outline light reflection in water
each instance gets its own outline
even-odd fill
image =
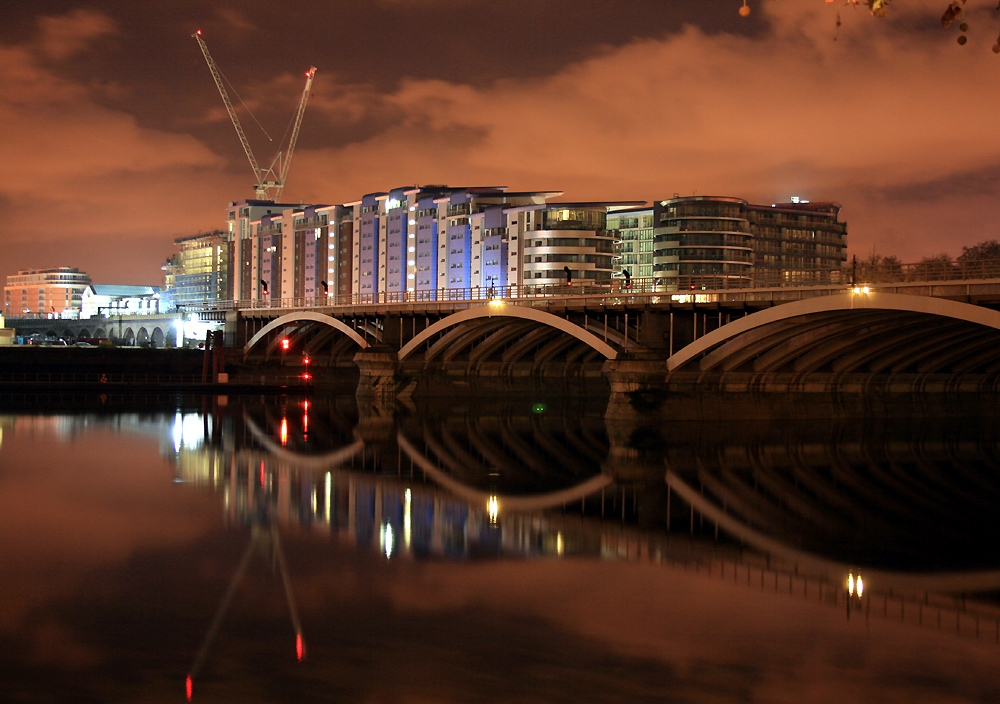
[[[845,593],[865,600],[901,613],[902,598],[885,596],[885,583],[862,562],[864,581],[855,562],[842,562],[829,581],[804,576],[791,565],[757,558],[749,545],[729,552],[724,531],[715,542],[711,521],[666,491],[662,462],[645,468],[640,434],[630,426],[613,437],[609,448],[591,444],[513,419],[486,420],[479,435],[475,420],[421,418],[403,431],[423,453],[438,449],[437,460],[464,453],[464,460],[445,467],[442,473],[482,493],[474,500],[463,501],[413,468],[394,443],[397,428],[336,426],[320,403],[309,407],[313,432],[308,447],[303,442],[307,420],[297,427],[298,413],[286,418],[287,452],[277,451],[273,430],[277,412],[260,420],[276,450],[266,452],[245,427],[204,422],[204,416],[190,413],[166,415],[161,450],[176,462],[176,473],[187,480],[182,493],[195,493],[209,485],[220,490],[231,524],[241,527],[271,520],[299,544],[288,552],[293,575],[306,581],[302,566],[310,560],[302,545],[317,550],[317,541],[301,535],[313,528],[321,539],[336,534],[396,562],[430,556],[568,555],[610,558],[700,568],[683,571],[697,580],[708,574],[729,585],[753,585],[753,599],[782,595],[824,604],[832,599],[843,609]],[[678,430],[669,444],[673,464],[682,475],[699,462],[706,484],[704,497],[730,487],[749,488],[757,481],[763,490],[790,492],[795,477],[807,488],[831,476],[869,482],[887,470],[869,458],[898,454],[932,460],[924,475],[915,459],[907,465],[909,483],[918,486],[952,464],[962,471],[942,472],[961,490],[962,472],[976,480],[983,479],[974,462],[961,466],[948,447],[972,455],[981,447],[992,458],[996,445],[981,437],[971,444],[960,435],[943,442],[916,430],[919,441],[858,438],[833,421],[829,432],[843,461],[832,468],[819,462],[814,467],[800,462],[807,454],[817,454],[827,440],[810,436],[808,444],[754,433],[747,423],[725,444],[706,431]],[[574,474],[563,467],[536,484],[527,456],[541,449],[576,460],[588,453],[597,455],[596,469],[614,475],[615,483],[593,495],[544,512],[515,512],[505,503],[502,524],[498,510],[512,486],[546,491],[567,486],[587,476],[591,466]],[[963,637],[982,628],[992,642],[994,621],[972,621],[963,603],[961,612],[945,612],[949,638],[959,623]],[[497,427],[516,428],[503,438],[526,453],[515,460],[499,457],[488,433]],[[312,661],[324,652],[307,619]],[[279,637],[281,655],[291,662],[287,629]],[[927,604],[906,603],[906,614],[929,613]],[[304,658],[302,632],[296,629],[296,659]],[[216,439],[206,433],[205,426],[225,428]],[[360,437],[363,441],[357,452],[341,453]],[[174,685],[178,697],[182,670],[177,670]],[[897,509],[902,503],[893,495],[888,507]],[[860,613],[859,600],[848,607]],[[337,457],[324,466],[323,456]],[[477,467],[477,457],[490,457]]]
[[[381,525],[380,530],[380,545],[385,554],[386,558],[391,558],[394,546],[393,530],[391,524],[386,523]]]
[[[205,436],[204,418],[201,414],[177,412],[175,416],[172,428],[172,437],[175,452],[180,452],[182,448],[190,450],[203,447]],[[209,432],[212,425],[209,425]]]
[[[412,508],[412,494],[411,489],[407,487],[404,494],[404,511],[403,518],[404,540],[404,546],[407,551],[411,550],[412,528],[411,510]]]

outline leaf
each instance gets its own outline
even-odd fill
[[[956,1],[949,4],[941,19],[942,28],[947,28],[951,25],[953,21],[962,17],[962,8],[959,2]]]

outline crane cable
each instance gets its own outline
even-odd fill
[[[216,68],[223,79],[235,95],[241,104],[267,139],[271,142],[273,142],[273,140],[266,131],[248,106],[243,100],[236,89],[221,70],[216,63]]]

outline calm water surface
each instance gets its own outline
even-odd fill
[[[353,398],[0,398],[0,701],[171,702],[206,702],[845,702],[991,702],[1000,700],[1000,551],[996,544],[1000,490],[1000,418],[995,400],[917,399],[777,403],[745,398],[679,399],[665,411],[606,417],[607,400],[526,394],[482,401],[421,403],[388,416],[358,408]]]

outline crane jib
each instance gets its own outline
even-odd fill
[[[284,155],[279,151],[269,167],[265,170],[259,166],[224,84],[221,73],[198,30],[193,36],[197,41],[212,75],[254,174],[255,182],[254,188],[258,199],[276,201],[280,199],[284,187],[306,107],[311,93],[311,89],[317,68],[312,65],[306,73],[306,83],[300,101],[287,151]],[[274,169],[276,163],[279,168],[276,174]]]

